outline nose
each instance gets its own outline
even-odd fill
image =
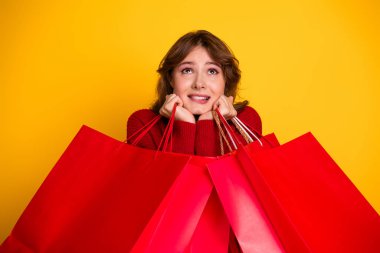
[[[200,73],[196,75],[193,83],[193,88],[196,89],[200,89],[205,88],[206,85],[205,80],[202,74]]]

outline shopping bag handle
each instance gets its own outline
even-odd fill
[[[161,115],[158,115],[156,116],[141,128],[128,137],[125,141],[125,143],[126,143],[131,140],[136,136],[136,138],[130,143],[133,145],[137,145],[141,140],[150,130],[161,118]]]
[[[173,107],[172,114],[166,127],[164,131],[164,133],[159,144],[157,148],[157,151],[161,150],[162,151],[171,151],[172,149],[172,133],[177,105],[176,103]],[[126,143],[134,138],[134,140],[130,143],[133,145],[137,145],[141,140],[151,129],[162,117],[161,115],[157,115],[151,120],[141,128],[128,137],[125,141]],[[170,147],[169,145],[170,142]]]
[[[231,127],[227,122],[227,121],[220,112],[218,108],[212,113],[219,129],[221,147],[221,153],[224,154],[223,141],[224,141],[231,152],[239,147],[244,146],[237,137],[235,133]],[[251,143],[257,140],[261,147],[265,146],[260,138],[264,139],[272,147],[272,143],[270,142],[263,136],[256,131],[251,129],[242,122],[239,118],[235,116],[231,120],[239,132],[243,137],[247,143]]]
[[[228,147],[230,152],[232,152],[233,151],[231,147],[230,142],[231,140],[231,142],[235,147],[236,145],[235,143],[230,137],[230,141],[227,138],[225,134],[221,123],[218,115],[216,111],[212,111],[212,114],[218,128],[219,138],[220,147],[221,155],[224,155],[224,147],[223,143],[226,143],[227,147]]]
[[[232,144],[233,150],[235,150],[239,147],[243,145],[237,137],[236,135],[229,124],[228,124],[226,120],[220,112],[218,108],[213,112],[213,114],[214,118],[218,126],[219,130],[219,132],[223,138],[231,152],[232,150],[231,145],[228,144]],[[221,150],[223,154],[223,145],[221,142]],[[227,137],[228,135],[229,141],[228,141],[226,137]]]
[[[175,118],[175,115],[178,104],[176,102],[173,107],[171,117],[170,115],[169,121],[164,131],[162,138],[158,147],[158,150],[171,152],[172,150],[172,135]],[[168,150],[168,146],[170,140],[170,147]]]
[[[231,119],[231,120],[235,126],[242,135],[247,142],[247,143],[251,143],[257,140],[262,148],[264,146],[262,140],[264,140],[270,147],[274,147],[273,143],[272,142],[268,140],[269,139],[258,132],[258,131],[254,129],[249,127],[245,124],[237,117],[235,115],[235,117]],[[251,139],[254,138],[255,140]]]
[[[255,141],[255,140],[259,142],[261,147],[263,144],[259,137],[263,138],[263,136],[256,131],[254,130],[252,130],[247,126],[236,116],[231,119],[231,120],[235,126],[242,135],[244,139],[245,139],[247,143],[251,143]],[[254,141],[252,138],[252,137],[255,139]],[[257,133],[254,133],[255,132]]]

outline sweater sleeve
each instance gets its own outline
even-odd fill
[[[203,156],[216,156],[221,154],[221,150],[220,143],[219,134],[217,126],[214,120],[202,120],[197,122],[195,141],[195,154]],[[246,106],[238,113],[237,117],[252,130],[256,132],[261,135],[262,133],[262,125],[260,117],[258,113],[251,107]],[[245,143],[245,141],[241,135],[233,125],[230,121],[229,123],[235,132],[235,133],[242,143]],[[225,144],[223,145],[225,152],[228,152],[227,146]]]
[[[252,130],[260,135],[262,135],[262,122],[260,117],[256,110],[249,106],[245,106],[238,114],[237,117],[247,126]]]
[[[196,125],[193,123],[186,122],[182,121],[174,121],[173,130],[173,152],[189,154],[194,154],[194,147],[195,139]]]
[[[180,121],[175,121],[173,125],[172,140],[173,147],[172,152],[194,154],[195,125],[191,123]],[[152,111],[147,109],[143,109],[135,112],[129,117],[127,124],[127,135],[128,143],[131,143],[138,136],[133,136],[133,135],[151,121],[151,120],[158,115]],[[151,149],[156,150],[159,146],[163,137],[164,132],[167,125],[167,119],[161,118],[136,145],[143,148]]]
[[[136,132],[143,128],[146,124],[150,122],[156,115],[153,111],[147,109],[143,109],[135,112],[128,118],[127,127],[127,137],[128,143],[133,142],[138,135],[138,133],[136,137]],[[152,149],[157,149],[161,139],[163,133],[160,122],[158,122],[152,128],[136,145],[143,148]]]
[[[172,151],[179,153],[193,154],[201,156],[215,156],[220,155],[220,143],[217,125],[213,120],[200,120],[196,124],[180,121],[175,121],[173,127]],[[129,118],[127,125],[127,131],[128,143],[132,142],[136,136],[129,138],[135,133],[152,120],[157,114],[150,110],[145,109],[134,112]],[[137,146],[150,149],[157,149],[162,139],[163,134],[167,125],[167,119],[162,117],[140,141]],[[262,128],[260,116],[253,108],[247,106],[238,113],[238,118],[250,128],[261,135],[262,133]],[[233,128],[241,140],[244,141],[235,128]],[[225,144],[223,149],[227,151]]]
[[[220,143],[217,125],[216,124],[214,120],[201,120],[196,123],[195,149],[195,153],[196,155],[205,156],[216,156],[220,154],[220,146],[219,148]]]

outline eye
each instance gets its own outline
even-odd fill
[[[213,69],[209,69],[208,72],[209,74],[214,75],[218,74],[220,72],[216,69],[212,68]]]
[[[192,73],[192,69],[190,68],[183,68],[185,69],[181,70],[181,73],[184,74],[188,74]]]

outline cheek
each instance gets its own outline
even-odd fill
[[[173,93],[179,96],[181,96],[185,93],[186,89],[186,86],[182,83],[180,83],[176,82],[173,86]]]
[[[187,91],[191,85],[191,81],[187,79],[184,78],[174,77],[172,83],[173,91],[176,95],[180,95],[179,96]]]
[[[225,87],[225,85],[224,80],[220,80],[222,81],[215,83],[214,88],[213,86],[213,90],[215,94],[221,96],[219,95],[224,95]]]
[[[173,89],[173,91],[174,93],[178,92],[181,88],[182,84],[181,80],[176,76],[174,74],[171,85]]]
[[[219,87],[219,91],[220,95],[224,95],[225,91],[225,85],[224,84]]]

